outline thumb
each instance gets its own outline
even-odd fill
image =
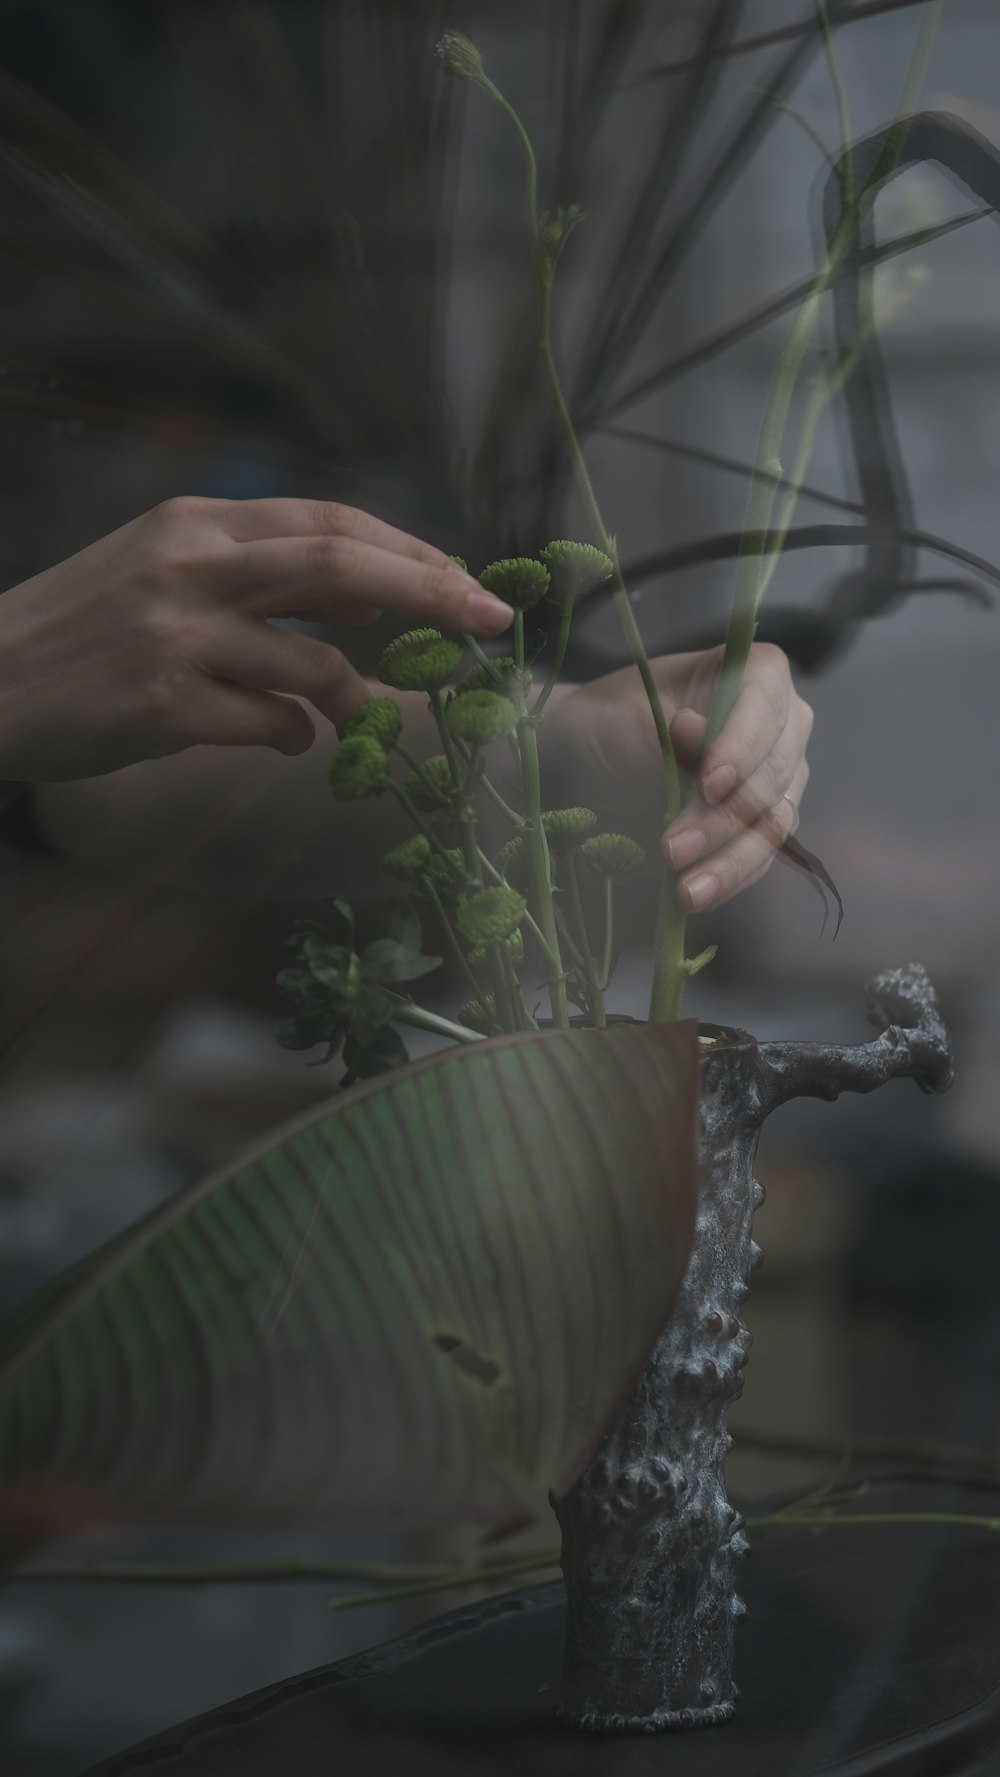
[[[689,706],[678,711],[669,724],[670,734],[678,764],[684,769],[692,773],[695,769],[707,726],[707,719]]]

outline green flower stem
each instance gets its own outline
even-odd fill
[[[604,884],[604,942],[600,978],[600,986],[603,993],[609,987],[612,970],[614,935],[614,893],[615,885],[612,878],[606,877]]]
[[[608,982],[599,977],[594,960],[581,897],[578,874],[572,851],[567,851],[565,859],[566,873],[581,964],[590,995],[595,1025],[603,1028],[606,1024],[604,995]]]
[[[512,124],[524,154],[528,176],[528,205],[534,258],[539,285],[539,350],[548,386],[581,497],[587,511],[597,543],[613,562],[612,596],[647,697],[655,725],[666,781],[666,825],[681,811],[682,803],[679,774],[662,701],[621,572],[616,545],[605,526],[561,383],[552,345],[551,311],[554,265],[545,260],[540,250],[540,221],[537,199],[537,165],[532,143],[516,111],[487,77],[480,73],[475,80],[496,102]],[[683,925],[679,926],[680,952],[674,942],[655,952],[650,1018],[660,1022],[664,1005],[676,1006],[673,1016],[678,1016],[685,979],[683,971]],[[571,613],[558,637],[564,648],[568,642]],[[675,919],[669,935],[672,940],[678,936]],[[543,706],[550,692],[543,686]],[[526,781],[533,769],[526,766]]]
[[[477,663],[487,671],[498,690],[503,690],[504,683],[502,675],[497,669],[495,663],[482,647],[476,638],[468,634],[463,633],[461,639],[466,648],[472,653]]]
[[[445,718],[443,700],[439,690],[434,690],[428,696],[456,794],[456,818],[463,855],[469,875],[481,885],[482,879],[476,835],[476,817],[474,808],[464,792],[463,776],[453,740]]]
[[[668,870],[661,881],[654,944],[654,971],[650,1010],[650,1023],[670,1022],[680,1017],[686,976],[685,961],[686,917],[676,901],[676,874]]]
[[[915,104],[940,9],[940,0],[924,14],[900,102],[903,121],[887,135],[886,144],[866,186],[843,207],[840,221],[817,274],[798,308],[774,372],[762,422],[749,501],[723,661],[702,747],[702,758],[718,736],[736,702],[756,628],[757,613],[765,582],[763,565],[774,549],[771,525],[776,493],[774,480],[759,478],[763,470],[773,475],[778,469],[785,430],[802,363],[823,303],[856,240],[860,219],[873,205],[881,187],[898,158],[906,117]]]
[[[525,1002],[511,956],[505,946],[500,946],[501,956],[508,994],[517,1024],[517,1028],[524,1030],[537,1029],[537,1023],[529,1011]]]
[[[480,781],[480,786],[493,803],[510,821],[516,829],[522,830],[526,824],[524,818],[508,804],[492,782],[488,774],[484,773]]]
[[[441,926],[446,945],[454,962],[474,997],[478,999],[481,993],[480,985],[476,980],[458,940],[452,923],[434,884],[429,877],[424,879],[423,887],[431,902]]]
[[[525,666],[524,613],[517,611],[514,625],[514,656],[518,685],[517,690],[518,730],[521,758],[523,800],[526,816],[523,832],[529,871],[543,943],[546,966],[546,982],[550,996],[552,1018],[558,1028],[569,1029],[569,1009],[555,908],[547,840],[542,820],[541,782],[536,717],[527,711],[520,678]]]
[[[392,1015],[394,1021],[411,1027],[446,1036],[460,1043],[483,1041],[481,1034],[408,1001],[401,1004]]]
[[[387,778],[386,782],[390,793],[394,795],[420,833],[426,838],[436,853],[448,863],[447,849],[433,829],[416,808],[404,788],[392,778]]]

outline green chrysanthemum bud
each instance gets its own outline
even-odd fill
[[[453,787],[451,772],[446,756],[440,754],[431,757],[422,763],[419,773],[412,774],[403,782],[403,791],[419,812],[436,812],[447,802]]]
[[[550,847],[555,850],[570,850],[581,844],[597,823],[597,815],[593,810],[583,807],[573,807],[542,812],[542,823]]]
[[[471,1000],[462,1006],[457,1015],[458,1020],[464,1027],[484,1035],[490,1035],[496,1027],[497,1020],[494,997],[490,995],[485,995],[479,1000]]]
[[[614,566],[607,554],[592,545],[566,540],[555,540],[544,547],[539,553],[551,569],[558,595],[565,600],[573,600],[603,584],[614,573]]]
[[[517,965],[523,960],[524,952],[523,939],[519,930],[515,930],[510,936],[503,940],[503,948],[513,964]],[[473,969],[481,968],[491,960],[487,945],[478,943],[468,952],[467,961]]]
[[[508,698],[489,690],[471,691],[448,704],[446,715],[449,730],[454,737],[470,745],[482,745],[508,734],[516,727],[518,718],[516,710]]]
[[[464,572],[468,573],[468,566],[466,560],[461,555],[453,554],[450,559]]]
[[[523,870],[525,860],[523,840],[519,834],[506,841],[493,858],[494,867],[508,880],[516,878]]]
[[[378,667],[378,678],[398,690],[429,691],[438,689],[452,676],[461,658],[461,649],[458,644],[446,640],[437,629],[421,628],[403,634],[390,643],[382,654]]]
[[[428,863],[425,875],[441,891],[455,891],[466,882],[466,869],[462,852],[457,848],[448,848],[443,852],[433,851]]]
[[[375,739],[386,750],[392,747],[399,736],[402,726],[402,714],[395,700],[386,696],[367,700],[357,708],[349,718],[344,728],[344,739],[362,733]]]
[[[458,930],[470,944],[487,944],[501,941],[511,935],[521,923],[527,909],[525,900],[517,891],[505,886],[497,886],[481,890],[472,896],[459,907],[457,917]]]
[[[537,605],[547,592],[550,584],[549,570],[544,564],[532,558],[506,558],[493,563],[484,568],[479,576],[480,585],[517,611],[525,611]]]
[[[478,664],[466,671],[456,682],[453,688],[457,697],[475,691],[489,690],[506,695],[514,695],[519,687],[525,694],[533,687],[530,671],[519,672],[512,657],[508,656],[492,657],[489,668],[484,664]]]
[[[598,875],[618,881],[624,881],[642,869],[646,861],[643,849],[632,839],[621,834],[607,833],[592,836],[584,841],[579,850],[579,855]]]
[[[346,739],[340,743],[329,771],[329,784],[334,796],[339,800],[353,800],[380,793],[384,787],[387,775],[387,761],[385,752],[377,740],[363,733]]]
[[[474,80],[482,75],[483,67],[481,55],[469,38],[457,30],[449,29],[443,33],[435,48],[435,55],[447,72],[459,78]]]
[[[409,881],[425,875],[432,855],[432,846],[424,834],[418,833],[392,848],[382,860],[382,868],[390,875],[402,881]]]

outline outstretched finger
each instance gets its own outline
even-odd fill
[[[454,564],[437,567],[348,537],[314,536],[237,543],[205,564],[204,576],[223,599],[259,616],[308,612],[327,621],[337,621],[346,606],[349,618],[356,621],[358,604],[376,612],[389,611],[409,622],[493,636],[508,628],[514,616],[510,607],[485,590]]]
[[[340,726],[369,695],[368,686],[340,650],[323,641],[272,625],[235,616],[216,630],[202,651],[202,664],[218,677],[253,690],[286,694],[306,698],[332,723]]]

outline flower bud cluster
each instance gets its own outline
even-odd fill
[[[462,650],[457,643],[446,640],[438,629],[420,628],[403,634],[388,644],[378,664],[378,676],[383,682],[398,690],[431,692],[440,688],[452,677],[461,659]]]
[[[449,730],[455,738],[469,745],[482,745],[511,733],[518,723],[517,712],[508,698],[492,690],[474,690],[452,700],[447,707],[446,719]]]
[[[342,741],[335,754],[329,772],[329,785],[335,798],[342,801],[357,800],[380,792],[384,789],[388,773],[386,753],[380,743],[369,734],[359,733]]]

